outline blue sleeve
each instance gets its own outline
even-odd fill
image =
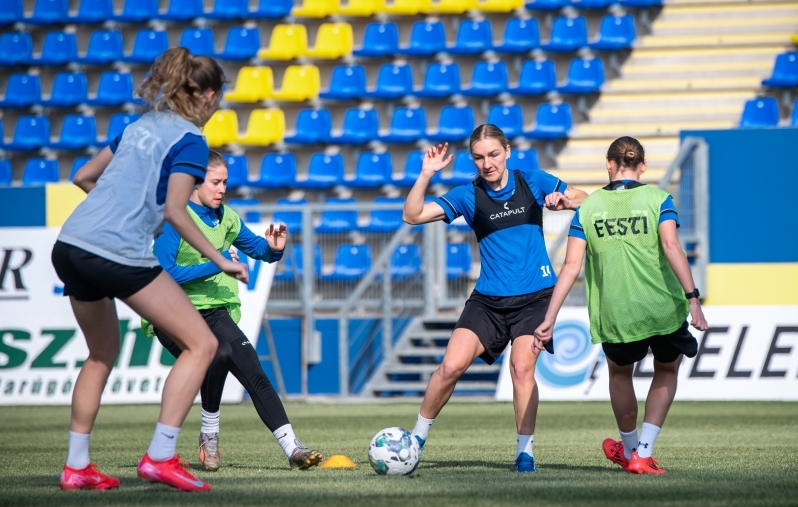
[[[437,198],[433,201],[440,205],[444,211],[445,215],[444,222],[449,223],[461,216],[465,216],[469,222],[473,214],[475,203],[475,197],[472,183],[455,187],[445,194]]]
[[[567,188],[567,184],[556,177],[542,170],[537,169],[530,171],[522,171],[522,174],[525,179],[532,182],[546,195],[556,192],[564,193],[565,189]]]
[[[189,174],[196,177],[198,184],[204,181],[209,155],[209,149],[205,140],[201,137],[195,134],[188,133],[169,150],[164,162],[164,169],[170,174],[177,172]]]
[[[586,236],[580,221],[580,208],[577,208],[571,223],[569,230],[569,237],[574,237],[579,238],[586,241]]]
[[[117,137],[110,141],[109,145],[108,146],[112,153],[115,153],[117,149],[120,142],[121,142],[122,134],[119,134]]]
[[[278,262],[283,257],[283,251],[275,251],[271,249],[265,239],[254,234],[244,223],[241,219],[240,231],[233,244],[237,248],[248,257],[261,260],[268,263]]]
[[[194,280],[201,279],[220,273],[222,271],[214,263],[210,261],[200,264],[188,266],[181,266],[176,264],[176,258],[181,239],[176,230],[167,222],[164,225],[162,234],[155,239],[153,251],[160,264],[175,281],[179,284],[183,284]],[[222,252],[222,255],[231,260],[229,252]]]
[[[660,217],[659,222],[660,224],[667,220],[673,220],[676,222],[677,228],[680,227],[680,224],[673,200],[671,196],[668,196],[662,204],[660,208]]]

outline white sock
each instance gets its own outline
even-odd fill
[[[520,456],[523,452],[533,457],[533,447],[534,435],[523,435],[519,434],[517,437],[517,451],[516,456]]]
[[[638,437],[637,430],[636,428],[631,432],[625,433],[619,429],[619,433],[623,443],[624,447],[624,455],[627,460],[631,458],[631,453],[637,449],[638,441]]]
[[[281,446],[287,457],[290,458],[293,453],[301,444],[296,437],[291,424],[286,424],[275,430],[273,434]]]
[[[219,432],[219,424],[220,412],[208,412],[203,409],[201,411],[202,424],[201,422],[201,433],[208,434],[213,434]]]
[[[171,427],[157,422],[152,442],[149,447],[148,452],[150,458],[156,461],[163,461],[172,458],[176,453],[176,449],[178,437],[181,430],[179,427]]]
[[[73,469],[80,470],[85,468],[90,464],[89,453],[89,446],[90,434],[81,434],[70,431],[69,433],[68,454],[66,462],[66,465]]]
[[[412,432],[412,435],[418,435],[422,440],[426,441],[431,427],[435,419],[429,419],[425,418],[419,413],[416,423]]]
[[[644,422],[641,427],[640,436],[637,449],[638,455],[642,458],[648,458],[652,456],[655,442],[661,430],[661,428],[654,425]]]

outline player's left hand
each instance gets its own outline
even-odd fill
[[[271,223],[265,234],[266,240],[272,251],[283,251],[286,245],[287,233],[287,227],[283,224],[276,226]]]
[[[558,192],[554,192],[545,196],[545,204],[546,208],[552,211],[560,211],[566,209],[570,209],[571,205],[571,201],[562,193]]]
[[[534,347],[539,350],[545,350],[545,345],[548,341],[552,339],[552,333],[554,325],[553,321],[544,320],[540,325],[534,332]]]

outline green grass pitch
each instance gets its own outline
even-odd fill
[[[675,403],[654,453],[669,473],[664,476],[631,476],[606,460],[599,446],[605,437],[617,437],[609,403],[541,403],[535,441],[535,456],[541,471],[536,474],[512,473],[515,444],[512,404],[489,402],[450,402],[434,424],[419,468],[412,477],[381,477],[371,471],[366,454],[369,441],[378,430],[391,426],[413,427],[419,403],[323,404],[287,403],[287,410],[300,439],[327,455],[346,454],[359,465],[354,470],[313,469],[307,472],[290,472],[281,449],[248,403],[222,407],[220,442],[223,468],[215,473],[197,471],[196,437],[199,429],[199,407],[194,408],[186,421],[178,449],[193,465],[198,476],[213,484],[210,494],[179,493],[161,485],[142,484],[136,477],[135,464],[147,447],[158,412],[158,406],[106,406],[101,409],[92,439],[92,459],[106,472],[121,477],[121,486],[117,491],[101,492],[80,491],[60,492],[57,479],[65,458],[69,407],[3,407],[0,412],[3,440],[0,449],[0,506],[81,507],[113,505],[214,506],[420,506],[557,505],[779,506],[798,505],[798,403]]]

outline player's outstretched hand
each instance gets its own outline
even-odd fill
[[[244,283],[248,283],[249,280],[248,265],[230,260],[231,261],[226,260],[221,264],[219,266],[223,272],[239,280]]]
[[[441,145],[442,144],[428,148],[425,153],[422,165],[422,173],[423,173],[430,177],[441,170],[449,164],[453,157],[452,153],[446,156],[448,148],[448,142]]]
[[[544,320],[540,325],[534,332],[534,347],[538,350],[545,350],[545,344],[552,339],[552,333],[554,325],[554,322],[548,320]]]
[[[707,322],[704,316],[702,308],[700,304],[690,304],[691,324],[694,328],[700,331],[706,331],[709,327]]]
[[[571,205],[571,201],[563,194],[559,192],[554,192],[545,196],[545,204],[546,208],[552,211],[560,211],[566,209],[570,209]]]
[[[276,251],[283,251],[285,247],[287,236],[287,227],[283,224],[276,226],[271,223],[265,234],[266,240],[271,250]]]

